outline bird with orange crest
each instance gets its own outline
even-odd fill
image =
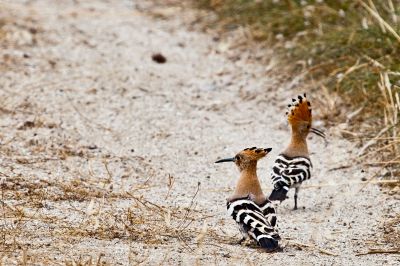
[[[288,105],[288,110],[286,113],[288,122],[291,128],[291,139],[287,147],[277,158],[273,166],[271,177],[274,188],[269,197],[270,201],[281,201],[281,202],[287,198],[287,194],[290,188],[295,188],[294,201],[294,207],[295,211],[298,207],[297,203],[299,190],[302,183],[311,178],[311,173],[312,165],[309,154],[309,150],[307,144],[307,137],[310,132],[315,134],[325,139],[325,134],[321,131],[312,127],[312,114],[311,103],[307,99],[305,94],[303,95],[299,95],[297,99],[292,99],[292,103]]]
[[[279,249],[278,242],[280,239],[277,229],[277,220],[275,208],[272,204],[266,197],[262,191],[260,183],[257,174],[257,161],[263,158],[271,151],[271,147],[265,149],[253,147],[247,148],[240,152],[235,157],[218,160],[216,163],[229,162],[234,162],[240,171],[240,175],[233,193],[227,200],[227,206],[228,214],[236,221],[243,236],[240,242],[250,237],[256,241],[265,251],[271,252]]]

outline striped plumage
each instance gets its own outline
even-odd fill
[[[263,193],[256,173],[257,167],[257,161],[267,155],[272,150],[253,147],[245,149],[232,158],[222,159],[215,163],[228,162],[235,162],[240,171],[240,177],[238,181],[233,195],[228,198],[227,203],[228,214],[234,219],[239,226],[239,228],[243,235],[242,241],[250,236],[253,239],[263,248],[268,251],[273,251],[279,248],[278,242],[280,238],[276,227],[277,221],[275,208]]]
[[[294,209],[297,209],[297,200],[299,188],[303,182],[311,177],[311,172],[312,164],[309,158],[309,153],[306,139],[309,132],[317,134],[318,136],[325,137],[324,133],[312,127],[312,115],[311,104],[306,98],[305,94],[296,99],[292,99],[292,103],[288,105],[289,109],[287,113],[289,123],[292,131],[291,140],[288,146],[277,158],[272,169],[271,177],[274,188],[269,198],[272,201],[282,201],[286,199],[286,195],[290,188],[295,187],[295,193],[294,198],[295,204]]]
[[[280,154],[277,158],[275,162],[271,173],[271,177],[274,188],[269,198],[271,200],[278,200],[282,201],[286,199],[286,195],[290,188],[294,186],[297,191],[296,196],[297,198],[298,189],[300,184],[311,177],[311,172],[312,164],[309,158],[297,156],[299,157],[293,157],[293,158]]]
[[[243,240],[249,236],[257,242],[262,247],[268,250],[274,250],[278,248],[278,242],[280,238],[276,228],[276,212],[270,201],[266,200],[263,204],[258,205],[249,197],[232,200],[227,202],[227,210],[229,215],[236,221],[243,236]]]

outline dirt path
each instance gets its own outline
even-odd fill
[[[225,214],[225,201],[233,187],[238,174],[233,165],[213,165],[217,158],[234,155],[237,151],[250,146],[273,147],[272,155],[261,163],[259,173],[266,192],[270,190],[269,170],[275,157],[286,144],[289,135],[284,116],[284,108],[290,98],[300,92],[273,78],[260,56],[263,52],[233,50],[234,39],[221,41],[214,36],[188,30],[187,21],[178,10],[168,9],[169,20],[159,20],[147,15],[148,8],[138,1],[114,1],[34,1],[23,5],[23,1],[10,1],[2,4],[9,13],[5,21],[1,85],[1,146],[2,208],[0,255],[5,266],[26,261],[31,264],[86,262],[126,265],[133,264],[165,265],[212,264],[223,265],[272,263],[286,265],[321,264],[350,264],[378,265],[399,263],[400,256],[384,254],[357,256],[371,248],[391,248],[384,242],[382,225],[386,208],[400,208],[380,193],[378,186],[370,185],[359,192],[361,185],[334,185],[346,182],[358,182],[371,176],[359,166],[335,170],[330,169],[347,164],[356,153],[354,145],[338,137],[334,126],[328,129],[329,143],[326,147],[319,138],[311,137],[310,142],[314,167],[313,177],[299,196],[300,210],[292,212],[293,200],[286,201],[280,209],[279,221],[285,247],[283,253],[267,254],[252,246],[234,245],[239,236],[236,226]],[[166,64],[156,64],[150,57],[159,51],[167,57]],[[331,185],[320,188],[311,187],[318,184]],[[310,95],[312,100],[320,95]]]

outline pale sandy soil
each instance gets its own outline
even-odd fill
[[[269,170],[275,157],[286,144],[289,134],[284,115],[286,103],[302,89],[297,89],[291,77],[278,79],[270,59],[273,53],[264,50],[236,48],[241,32],[220,38],[214,33],[208,34],[193,30],[194,17],[184,17],[185,12],[175,8],[160,10],[148,3],[125,1],[2,1],[2,29],[0,109],[1,181],[0,257],[3,265],[27,264],[31,265],[80,263],[116,265],[258,265],[263,264],[286,265],[365,265],[400,264],[400,256],[395,254],[357,255],[373,248],[389,249],[394,246],[384,239],[384,222],[399,212],[398,195],[386,196],[377,185],[369,185],[360,191],[361,185],[337,185],[367,179],[375,172],[351,161],[357,152],[355,144],[342,139],[338,133],[344,125],[328,125],[318,120],[316,124],[327,131],[329,141],[328,146],[314,136],[309,137],[314,167],[313,177],[300,193],[300,210],[292,211],[292,199],[284,202],[279,212],[279,223],[284,251],[268,255],[253,245],[236,245],[240,233],[225,212],[225,200],[232,190],[238,174],[233,165],[214,165],[216,159],[231,155],[248,146],[273,147],[271,155],[259,163],[259,175],[266,193],[270,191]],[[309,92],[311,101],[321,99],[314,109],[315,114],[324,110],[322,94]],[[166,64],[156,64],[150,57],[159,51],[167,57]],[[336,171],[332,168],[350,166]]]

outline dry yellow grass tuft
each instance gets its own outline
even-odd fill
[[[14,257],[23,257],[28,264],[35,263],[52,263],[69,257],[73,258],[70,262],[66,261],[67,265],[94,265],[94,258],[81,257],[81,253],[66,249],[67,245],[79,243],[82,239],[111,240],[117,239],[123,242],[141,242],[147,245],[166,245],[173,240],[177,240],[188,249],[193,250],[200,244],[206,243],[212,238],[224,242],[229,242],[228,238],[218,235],[215,231],[191,226],[194,221],[203,221],[207,216],[194,208],[196,191],[189,206],[185,207],[175,207],[160,205],[148,200],[138,192],[114,192],[101,186],[94,180],[74,179],[69,181],[57,182],[27,178],[22,176],[11,177],[2,175],[0,206],[2,214],[0,218],[0,248],[5,261]],[[59,258],[52,258],[45,254],[59,254]],[[100,256],[96,265],[103,260]]]
[[[272,47],[286,65],[290,66],[287,70],[297,75],[304,85],[310,89],[318,88],[322,97],[318,106],[322,107],[322,117],[330,124],[339,122],[347,125],[341,134],[347,137],[360,139],[363,153],[371,151],[375,157],[378,153],[383,161],[393,160],[397,156],[399,136],[395,129],[398,125],[397,114],[399,106],[396,98],[399,91],[400,72],[397,71],[400,65],[398,54],[400,45],[399,26],[400,1],[366,1],[362,0],[354,1],[259,1],[225,0],[217,1],[203,0],[195,2],[197,6],[214,11],[218,16],[218,20],[208,24],[209,27],[217,25],[223,30],[241,29],[242,24],[256,35],[255,40],[264,41]],[[394,141],[377,141],[382,137],[391,137]],[[366,137],[376,139],[364,142]],[[379,153],[372,152],[378,149]]]
[[[393,244],[396,249],[400,252],[400,216],[399,214],[393,218],[386,220],[383,227],[384,231],[384,236],[386,241]]]

